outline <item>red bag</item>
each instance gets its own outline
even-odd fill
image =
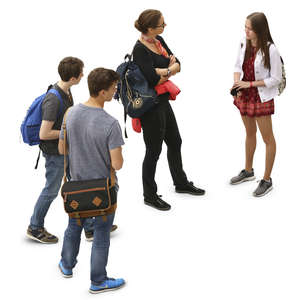
[[[169,92],[170,94],[170,100],[175,100],[177,95],[182,91],[170,80],[168,80],[163,83],[156,86],[155,85],[155,89],[158,95],[163,94]]]
[[[133,118],[132,121],[132,126],[133,130],[137,132],[138,133],[142,132],[141,131],[141,123],[139,118]]]

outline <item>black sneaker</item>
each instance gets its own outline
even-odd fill
[[[92,231],[85,231],[85,233],[86,241],[90,241],[88,242],[93,241],[93,236],[94,232]]]
[[[258,197],[264,196],[265,195],[270,191],[271,191],[273,187],[272,184],[272,180],[270,177],[270,181],[266,181],[263,179],[259,181],[259,184],[255,191],[253,192],[253,196]]]
[[[111,232],[115,231],[118,227],[117,225],[113,224],[111,228]]]
[[[27,230],[27,236],[31,239],[32,239],[41,243],[50,244],[56,243],[58,242],[58,238],[54,235],[51,234],[47,232],[45,228],[34,230],[29,226]]]
[[[170,205],[161,199],[161,195],[155,195],[154,197],[148,198],[150,197],[145,197],[144,199],[144,203],[159,210],[161,210],[166,211],[171,209],[171,205]]]
[[[85,231],[86,242],[87,241],[93,241],[93,236],[94,232],[92,231]],[[115,231],[118,227],[117,225],[113,224],[111,228],[111,229],[110,233],[111,232]]]
[[[175,187],[175,191],[178,193],[187,193],[193,195],[203,195],[205,194],[205,190],[198,188],[193,185],[193,182],[188,182],[186,185],[182,186],[177,186]]]
[[[253,167],[251,171],[251,172],[246,171],[245,169],[240,172],[239,175],[236,176],[232,178],[231,177],[230,184],[234,185],[239,184],[246,181],[250,181],[255,179]]]

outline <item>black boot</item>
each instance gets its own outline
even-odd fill
[[[175,187],[175,191],[178,193],[186,193],[194,195],[203,195],[205,194],[205,190],[198,188],[193,185],[193,182],[187,182],[186,184],[181,186],[177,186]]]
[[[156,195],[152,197],[146,197],[144,198],[144,202],[145,204],[155,208],[159,210],[161,210],[166,211],[171,209],[171,206],[160,198],[161,196]]]

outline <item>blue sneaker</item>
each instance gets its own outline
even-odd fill
[[[63,266],[62,261],[60,261],[58,266],[60,270],[63,277],[67,278],[71,278],[73,275],[72,270],[68,269],[67,269]]]
[[[122,287],[125,283],[125,280],[121,278],[117,279],[109,278],[108,279],[102,282],[103,283],[99,285],[95,285],[91,284],[91,286],[89,290],[89,292],[93,294],[100,293],[107,291],[115,290]]]

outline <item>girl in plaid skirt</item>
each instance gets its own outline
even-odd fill
[[[245,29],[246,39],[241,42],[238,57],[235,66],[233,90],[237,88],[238,92],[234,99],[234,105],[239,109],[246,131],[246,154],[245,169],[240,172],[238,176],[233,177],[230,182],[236,184],[255,179],[253,167],[253,158],[256,147],[256,139],[257,125],[259,129],[266,146],[266,152],[265,173],[257,188],[253,193],[254,196],[262,196],[269,192],[273,187],[271,177],[270,177],[276,153],[276,144],[272,128],[272,122],[271,115],[274,114],[274,98],[278,93],[278,86],[282,77],[282,68],[280,56],[273,42],[266,17],[263,13],[253,13],[246,18]]]

